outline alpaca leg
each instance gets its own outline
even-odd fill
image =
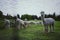
[[[8,25],[8,29],[10,29],[10,25]]]
[[[46,32],[48,32],[48,26],[46,26]]]
[[[19,31],[20,27],[19,25],[17,29],[18,29]]]
[[[7,29],[10,29],[10,25],[5,25],[6,30]]]
[[[21,26],[19,26],[21,30],[22,28],[22,24],[18,24]]]
[[[20,25],[17,25],[17,29],[19,30],[20,29]]]
[[[27,23],[24,23],[25,27],[27,27]]]
[[[52,26],[50,24],[50,32],[52,32]]]
[[[24,29],[26,27],[24,23],[23,25]]]
[[[46,34],[48,31],[48,27],[49,26],[45,25],[45,30]]]
[[[54,32],[54,24],[52,24],[52,32]]]

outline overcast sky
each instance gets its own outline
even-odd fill
[[[60,0],[0,0],[0,9],[3,13],[5,16],[7,13],[12,15],[21,14],[19,15],[28,14],[40,16],[40,12],[43,11],[45,11],[45,14],[50,14],[48,13],[53,14],[51,13],[56,12],[56,14],[60,14]]]

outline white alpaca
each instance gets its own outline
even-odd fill
[[[41,13],[41,17],[45,28],[45,32],[48,32],[48,25],[50,28],[50,32],[54,32],[54,21],[56,21],[52,18],[44,18],[45,16],[43,10]]]
[[[34,22],[34,24],[39,24],[43,25],[42,21],[36,21],[38,22]]]
[[[20,20],[21,19],[17,18],[15,24],[17,29],[20,29]]]
[[[21,26],[25,28],[26,27],[25,23],[26,22],[20,19],[20,22]]]
[[[18,18],[17,18],[15,23],[16,25],[17,30],[18,29],[22,28],[22,25],[25,29],[25,26],[24,21]]]
[[[26,28],[28,25],[29,27],[29,23],[25,17],[24,23]]]
[[[7,28],[10,28],[10,20],[6,19],[4,19],[5,21],[4,20],[5,28],[9,29]]]

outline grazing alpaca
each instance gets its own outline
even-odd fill
[[[23,28],[22,27],[22,25],[25,29],[25,26],[24,21],[18,18],[17,17],[15,24],[17,29]]]
[[[25,28],[26,26],[24,21],[20,19],[20,25]]]
[[[29,26],[28,19],[27,21],[26,17],[24,21],[25,27]]]
[[[10,28],[10,20],[6,19],[3,20],[6,20],[4,22],[5,26],[4,24],[5,28],[8,28],[6,29]]]
[[[20,19],[17,18],[15,22],[15,25],[17,29],[20,29]]]
[[[50,32],[54,32],[54,21],[56,21],[52,18],[43,18],[45,17],[44,12],[43,10],[41,13],[41,18],[43,22],[45,28],[45,32],[48,32],[48,25],[50,29]]]

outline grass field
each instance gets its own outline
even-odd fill
[[[0,30],[0,40],[11,40],[12,39],[14,34],[17,34],[19,38],[19,40],[60,40],[60,21],[57,21],[55,22],[55,32],[54,33],[47,33],[48,34],[44,33],[44,30],[43,29],[45,28],[42,25],[35,25],[33,24],[24,29],[18,30],[18,32],[16,33],[16,32],[14,32],[14,30],[11,28],[10,29],[3,29],[3,30]],[[0,23],[1,26],[1,23]],[[18,33],[18,34],[17,33]]]

